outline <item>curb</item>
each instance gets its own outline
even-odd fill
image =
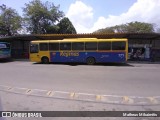
[[[128,65],[129,63],[138,64],[160,64],[160,61],[154,61],[156,62],[148,61],[127,61]]]
[[[13,93],[18,94],[27,95],[43,97],[54,98],[62,99],[73,100],[83,101],[94,102],[104,103],[115,104],[132,105],[159,105],[160,103],[160,96],[143,97],[133,96],[127,96],[109,95],[100,95],[84,93],[67,92],[61,91],[45,90],[37,89],[33,89],[25,88],[15,87],[0,85],[0,91]]]

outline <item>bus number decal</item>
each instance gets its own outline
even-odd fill
[[[124,57],[124,54],[118,54],[119,57],[122,58]]]

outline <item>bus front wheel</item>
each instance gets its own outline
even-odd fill
[[[48,57],[42,57],[41,61],[42,61],[43,64],[48,64],[49,62],[49,61]]]
[[[96,61],[95,62],[95,58],[91,57],[87,58],[87,61],[86,61],[88,65],[94,65]]]

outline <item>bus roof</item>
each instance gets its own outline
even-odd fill
[[[121,38],[116,39],[118,38],[113,39],[115,38],[111,39],[104,39],[90,38],[73,38],[75,39],[71,38],[73,39],[69,39],[57,40],[45,40],[31,41],[31,43],[41,43],[54,42],[101,42],[106,41],[104,42],[111,41],[126,41],[129,39]]]

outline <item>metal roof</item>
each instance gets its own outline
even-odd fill
[[[137,39],[147,39],[145,40],[150,39],[151,40],[155,39],[159,39],[160,41],[160,33],[112,33],[108,34],[40,34],[24,35],[10,36],[4,37],[0,37],[0,41],[13,41],[20,40],[24,41],[41,40],[60,40],[70,38],[96,38],[100,39],[113,38],[120,38]]]

